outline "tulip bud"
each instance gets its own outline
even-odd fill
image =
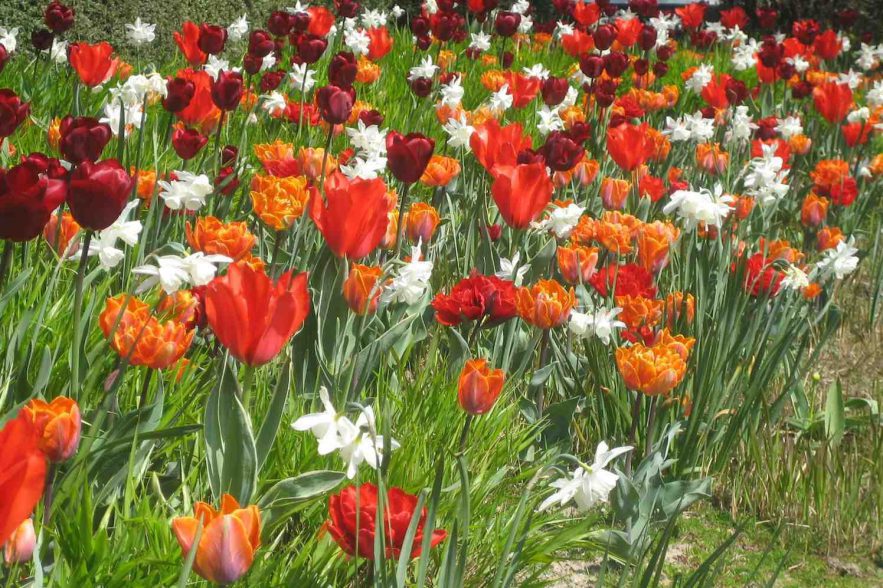
[[[503,37],[511,37],[516,33],[521,22],[521,15],[517,13],[505,11],[501,11],[497,13],[495,21],[495,29],[498,34]]]
[[[29,516],[15,529],[4,545],[4,560],[6,564],[10,566],[17,563],[22,564],[29,562],[31,560],[36,544],[36,537],[32,520]]]
[[[604,68],[610,77],[615,78],[619,78],[629,68],[629,61],[627,56],[621,52],[611,52],[603,57]]]
[[[503,369],[490,369],[486,359],[471,359],[466,361],[459,378],[458,385],[458,401],[462,409],[470,415],[481,415],[490,411],[500,395],[505,379]]]
[[[39,29],[32,32],[31,37],[31,42],[36,51],[43,51],[51,48],[53,41],[53,33],[46,29]]]
[[[505,69],[510,68],[514,60],[514,54],[510,51],[504,51],[502,55],[501,65]]]
[[[665,75],[669,70],[669,66],[664,61],[659,61],[653,64],[653,71],[656,76],[661,77]]]
[[[254,75],[260,72],[260,71],[263,66],[263,58],[250,53],[248,53],[243,58],[243,69],[250,75]]]
[[[108,227],[119,218],[132,192],[134,181],[115,159],[109,159],[96,163],[85,161],[78,166],[71,175],[67,201],[74,219],[85,228],[98,231]]]
[[[649,51],[655,46],[658,36],[656,29],[653,26],[645,24],[640,31],[638,39],[638,44],[641,49],[645,51]]]
[[[566,78],[561,78],[550,76],[543,81],[541,89],[543,100],[546,105],[550,107],[556,106],[564,100],[570,87]]]
[[[99,159],[105,147],[112,136],[112,131],[109,125],[91,117],[75,117],[67,116],[62,120],[59,128],[60,134],[59,149],[64,158],[74,164],[79,164],[85,161],[95,161]]]
[[[425,77],[420,77],[409,81],[409,86],[412,92],[419,98],[425,98],[431,93],[433,84],[432,79]]]
[[[53,462],[60,462],[65,461],[74,455],[79,445],[81,430],[81,420],[79,407],[73,399],[60,396],[48,403],[40,399],[31,400],[25,408],[40,436],[40,448],[49,460]]]
[[[425,170],[431,158],[435,144],[434,140],[426,137],[419,133],[411,133],[407,135],[402,135],[395,131],[390,131],[386,136],[387,158],[387,163],[390,170],[396,178],[407,184],[412,184],[418,181]]]
[[[420,242],[426,243],[431,240],[440,221],[438,213],[432,205],[420,202],[416,202],[410,207],[403,220],[405,224],[407,237],[410,241],[415,243]]]
[[[297,12],[291,16],[292,30],[296,32],[302,32],[306,31],[309,27],[311,20],[311,14],[308,12]]]
[[[633,64],[633,68],[636,75],[640,76],[644,76],[649,70],[650,65],[647,59],[642,58],[636,60]]]
[[[610,24],[603,24],[596,28],[592,35],[593,40],[596,48],[601,51],[605,51],[611,47],[617,35],[617,31],[615,26]]]
[[[211,93],[212,99],[215,105],[222,110],[231,111],[235,109],[239,104],[242,98],[244,91],[243,79],[241,73],[230,71],[221,71],[218,75],[217,79],[212,82]]]
[[[664,62],[669,60],[672,56],[674,52],[670,45],[662,45],[656,49],[656,55],[659,60]]]
[[[380,127],[384,121],[384,117],[377,109],[373,109],[369,110],[364,110],[359,113],[359,120],[366,126],[376,126]]]
[[[358,70],[357,62],[353,54],[349,52],[340,52],[334,56],[329,64],[328,74],[329,84],[339,87],[343,89],[350,88],[355,80]]]
[[[498,223],[493,224],[485,226],[484,230],[487,234],[490,241],[495,242],[502,236],[502,225]]]
[[[175,151],[179,157],[186,161],[191,159],[197,155],[202,148],[206,145],[208,138],[197,131],[189,128],[177,128],[172,135],[172,144]]]
[[[279,87],[285,76],[285,71],[281,70],[276,70],[272,71],[269,71],[263,74],[260,81],[260,88],[262,93],[268,93],[274,91]]]
[[[583,74],[590,78],[596,78],[600,76],[604,69],[604,59],[598,55],[594,55],[582,54],[579,59],[579,67]]]
[[[198,43],[200,50],[207,54],[216,55],[223,51],[227,38],[227,30],[223,27],[216,25],[212,25],[203,23],[200,27]]]
[[[180,77],[176,77],[167,81],[167,95],[162,102],[163,106],[168,112],[175,113],[179,112],[187,107],[190,103],[195,93],[195,84],[191,81]]]
[[[257,57],[263,58],[272,52],[275,48],[275,44],[269,33],[263,30],[255,30],[249,35],[248,49],[248,53]]]
[[[378,306],[381,288],[378,282],[382,274],[382,268],[378,266],[369,266],[353,263],[348,275],[343,285],[343,296],[349,308],[357,314],[362,315],[375,312]]]
[[[426,36],[430,31],[430,24],[428,18],[421,15],[416,17],[411,20],[410,27],[413,34],[417,37]]]
[[[355,18],[361,7],[359,3],[352,0],[339,0],[335,3],[338,16],[344,18]]]
[[[9,53],[4,45],[0,44],[0,72],[2,72],[5,66],[9,59]]]
[[[44,21],[47,27],[55,34],[61,34],[70,29],[74,22],[75,13],[74,9],[63,4],[57,0],[53,0],[47,7],[44,13]]]
[[[341,124],[347,121],[352,111],[353,106],[355,102],[355,90],[352,88],[345,89],[330,84],[319,89],[316,95],[316,101],[321,115],[324,120],[330,124]]]
[[[432,42],[432,38],[428,35],[416,37],[416,46],[421,50],[427,50],[431,46]]]
[[[233,145],[225,145],[221,151],[221,166],[230,166],[234,165],[238,157],[239,152],[237,147]]]

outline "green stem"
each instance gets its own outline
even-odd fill
[[[81,246],[81,255],[76,277],[75,286],[73,316],[74,338],[72,352],[71,379],[71,397],[76,398],[78,397],[80,385],[80,375],[79,370],[80,366],[81,330],[83,298],[83,284],[86,271],[91,240],[94,233],[89,229],[86,233]]]
[[[459,448],[458,453],[461,455],[465,453],[466,445],[469,433],[472,423],[474,419],[474,415],[468,413],[460,436],[459,443]]]
[[[403,224],[404,215],[408,202],[408,197],[410,186],[410,184],[405,184],[403,188],[399,205],[397,224],[396,255],[398,258],[402,249],[402,244],[404,236],[404,222]]]
[[[2,291],[9,268],[12,260],[14,249],[14,243],[10,240],[5,240],[3,248],[2,257],[0,257],[0,293]]]

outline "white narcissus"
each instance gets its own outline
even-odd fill
[[[549,485],[557,490],[541,503],[538,510],[544,510],[556,503],[560,506],[564,506],[572,500],[576,502],[577,507],[581,512],[585,512],[597,504],[608,500],[609,494],[615,487],[620,475],[604,469],[614,458],[634,449],[630,446],[619,447],[611,450],[605,442],[600,442],[597,448],[594,460],[591,466],[579,466],[572,474],[554,481]]]

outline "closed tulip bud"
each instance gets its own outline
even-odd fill
[[[440,221],[440,218],[437,211],[432,205],[421,202],[417,202],[413,204],[405,215],[404,221],[406,229],[406,234],[409,240],[415,243],[420,242],[426,243],[431,240]]]
[[[4,45],[0,44],[0,72],[2,72],[5,66],[9,59],[9,53]]]
[[[670,45],[663,45],[656,48],[656,55],[659,60],[664,62],[669,60],[672,56],[674,52]]]
[[[615,78],[619,78],[629,68],[629,61],[627,55],[621,52],[611,52],[603,57],[604,64],[604,68],[610,77]]]
[[[521,15],[517,13],[505,11],[498,12],[494,23],[497,34],[503,37],[508,37],[512,36],[516,33],[521,22]]]
[[[802,80],[797,83],[791,88],[792,96],[794,99],[799,100],[807,97],[811,95],[813,90],[812,84],[804,80]]]
[[[186,161],[195,157],[206,144],[209,139],[194,129],[184,128],[177,128],[172,135],[172,145],[177,155]]]
[[[225,46],[228,34],[226,28],[217,25],[213,25],[202,23],[200,27],[198,43],[200,50],[207,54],[214,55],[220,54],[223,50]]]
[[[31,559],[36,545],[36,536],[32,520],[29,516],[15,529],[4,545],[4,561],[8,565],[28,563]]]
[[[28,102],[23,102],[16,93],[8,89],[0,89],[0,140],[13,134],[19,125],[27,118],[30,111],[30,106]]]
[[[263,58],[274,50],[275,44],[272,38],[268,32],[260,29],[252,31],[249,37],[248,48],[248,53],[257,57]]]
[[[504,51],[502,55],[501,65],[505,69],[510,68],[514,60],[514,54],[510,51]]]
[[[486,359],[471,359],[466,361],[458,381],[458,401],[462,409],[470,415],[479,415],[487,413],[492,409],[500,394],[505,381],[505,376],[502,369],[490,369]]]
[[[346,89],[333,85],[328,85],[319,89],[316,95],[316,99],[322,118],[330,124],[340,124],[344,123],[348,120],[355,102],[355,91],[351,88]]]
[[[386,136],[387,158],[387,163],[390,170],[396,178],[407,184],[413,184],[419,180],[431,159],[435,144],[434,140],[426,137],[419,133],[411,133],[407,135],[403,135],[395,131],[390,131]]]
[[[263,58],[250,53],[243,56],[243,69],[250,75],[254,75],[260,72],[260,71],[263,66]]]
[[[358,72],[358,64],[353,54],[349,52],[340,52],[334,56],[329,64],[328,77],[330,84],[343,88],[350,88],[355,80]]]
[[[239,104],[242,98],[244,91],[243,79],[241,73],[232,71],[220,71],[216,80],[212,81],[211,93],[212,99],[215,105],[222,110],[231,111],[235,109]]]
[[[417,37],[425,36],[429,33],[430,29],[430,24],[428,18],[421,15],[411,19],[410,27],[413,34]]]
[[[343,296],[349,308],[357,314],[362,315],[375,312],[378,306],[381,288],[378,282],[382,274],[382,268],[378,266],[369,266],[353,263],[346,280],[343,285]]]
[[[196,88],[194,82],[183,78],[177,77],[169,80],[166,85],[167,91],[167,95],[162,102],[164,109],[172,113],[176,113],[185,109],[190,103],[194,96]]]
[[[380,127],[384,121],[384,117],[377,109],[372,109],[370,110],[364,110],[359,113],[359,120],[366,126],[372,126],[372,125]]]
[[[633,64],[633,68],[635,73],[639,76],[644,76],[649,71],[650,65],[648,60],[642,58],[636,60]]]
[[[58,34],[64,33],[73,26],[75,15],[74,9],[63,4],[57,0],[53,0],[46,8],[44,14],[44,21],[46,25],[53,33]]]
[[[291,14],[285,11],[279,10],[272,12],[267,21],[267,29],[274,35],[278,37],[283,37],[288,35],[291,31],[293,24]]]
[[[88,229],[99,231],[105,229],[118,219],[128,201],[134,186],[134,181],[116,159],[109,159],[96,163],[85,161],[77,167],[71,175],[67,199],[73,217],[80,225]]]
[[[67,116],[61,121],[59,129],[60,133],[59,149],[64,158],[74,164],[79,164],[85,161],[95,161],[99,159],[105,147],[112,136],[112,131],[109,125],[91,117],[75,117]]]
[[[409,85],[412,91],[417,97],[424,98],[428,96],[431,93],[433,84],[432,79],[425,77],[419,77],[409,81]]]
[[[561,78],[550,76],[542,82],[541,90],[543,101],[547,106],[552,107],[556,106],[564,100],[570,87],[566,78]]]
[[[590,78],[597,78],[604,72],[604,59],[598,55],[594,55],[582,54],[579,59],[579,67],[583,74]]]
[[[617,30],[615,26],[611,24],[603,24],[596,28],[592,35],[593,40],[596,48],[601,51],[605,51],[611,47],[617,35]]]
[[[261,78],[260,83],[260,88],[262,93],[269,93],[275,90],[279,87],[285,76],[285,71],[281,70],[267,71]]]
[[[308,12],[297,12],[291,16],[292,30],[295,32],[304,32],[309,28],[311,20],[311,14]]]
[[[326,39],[315,35],[305,34],[300,37],[297,44],[298,55],[303,62],[308,64],[312,64],[318,61],[325,52],[328,43]]]
[[[31,42],[35,50],[42,51],[49,49],[52,45],[53,41],[53,36],[52,32],[46,29],[39,29],[32,32],[31,37]]]
[[[645,51],[648,51],[654,48],[658,37],[657,31],[653,26],[645,24],[640,31],[638,38],[638,44],[641,49]]]
[[[353,0],[337,0],[335,4],[338,16],[342,18],[355,18],[361,7],[361,5]]]
[[[229,166],[221,168],[214,182],[215,185],[222,195],[229,196],[234,193],[240,184],[236,171],[233,167]]]
[[[230,166],[234,165],[238,157],[239,151],[237,147],[233,145],[225,145],[221,151],[221,166]]]
[[[653,71],[656,76],[661,77],[665,75],[670,70],[666,62],[659,61],[653,64]]]
[[[39,446],[49,460],[53,462],[60,462],[65,461],[74,455],[78,447],[81,433],[81,420],[79,407],[74,400],[66,397],[57,397],[50,402],[38,399],[31,400],[24,409],[31,419],[39,435]]]

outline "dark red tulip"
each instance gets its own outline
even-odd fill
[[[235,170],[232,166],[226,166],[220,170],[214,182],[220,193],[225,196],[229,196],[234,193],[240,184],[238,177]]]
[[[617,78],[621,77],[629,67],[629,60],[627,54],[620,52],[610,52],[603,57],[604,69],[610,77]]]
[[[330,124],[341,124],[347,121],[352,111],[355,101],[355,90],[351,87],[346,89],[330,84],[319,89],[316,95],[316,99],[322,118]]]
[[[191,159],[197,155],[202,148],[206,145],[208,138],[197,131],[189,128],[177,128],[172,135],[172,144],[175,151],[179,157],[186,161]]]
[[[342,18],[355,18],[360,10],[361,6],[359,3],[353,0],[335,0],[334,3],[337,15]]]
[[[556,106],[562,102],[566,96],[570,86],[566,78],[561,78],[550,76],[543,81],[541,89],[543,100],[545,104],[551,107]]]
[[[364,110],[359,113],[359,120],[368,127],[374,125],[378,127],[382,125],[384,120],[384,116],[376,109],[370,110]]]
[[[498,12],[494,23],[497,34],[503,37],[511,37],[516,33],[521,22],[521,15],[517,13],[505,11]]]
[[[2,72],[5,66],[9,59],[9,54],[4,45],[0,44],[0,72]]]
[[[813,45],[815,38],[821,33],[821,28],[818,22],[812,19],[806,19],[797,21],[792,24],[792,36],[796,37],[801,43],[807,46]]]
[[[85,161],[77,167],[71,175],[67,197],[67,203],[74,218],[82,227],[98,231],[105,229],[115,222],[125,208],[133,189],[134,181],[116,159],[109,159],[96,163]]]
[[[593,33],[592,36],[595,46],[598,50],[603,51],[609,49],[612,45],[617,35],[617,31],[615,26],[611,24],[605,24],[597,27]]]
[[[59,149],[64,158],[74,164],[79,164],[85,161],[95,161],[99,159],[105,147],[112,137],[112,130],[108,124],[100,123],[97,119],[90,117],[76,117],[67,116],[61,121],[59,129],[60,133]]]
[[[255,75],[260,72],[260,71],[263,66],[263,58],[248,52],[243,58],[243,69],[250,75]]]
[[[275,70],[266,72],[261,78],[260,83],[260,89],[262,93],[268,93],[274,91],[279,87],[285,76],[285,70]]]
[[[216,25],[212,25],[203,23],[200,26],[198,45],[201,51],[207,54],[214,55],[220,54],[223,50],[227,39],[227,30],[223,27]]]
[[[645,75],[649,71],[650,67],[649,60],[641,58],[634,61],[633,66],[634,71],[636,75],[641,76]]]
[[[0,167],[0,239],[4,239],[19,242],[27,241],[35,238],[41,234],[53,211],[64,201],[66,192],[66,182],[61,179],[51,179],[42,163],[34,163],[42,159],[50,160],[41,154],[35,154],[35,158],[5,170]]]
[[[46,29],[37,29],[31,35],[31,42],[36,51],[43,51],[51,48],[53,41],[53,33]]]
[[[417,37],[415,42],[417,47],[421,50],[428,50],[432,43],[432,37],[427,35]]]
[[[386,136],[387,158],[387,163],[390,170],[395,177],[406,184],[413,184],[419,180],[426,168],[432,156],[435,144],[433,139],[428,138],[419,133],[410,133],[404,136],[396,131],[390,131]]]
[[[566,133],[573,141],[580,145],[584,144],[591,136],[591,128],[589,124],[584,122],[579,122],[577,121],[572,124],[570,129]]]
[[[300,35],[297,45],[298,56],[304,63],[311,64],[315,63],[321,58],[325,51],[328,43],[325,38],[309,34]]]
[[[654,48],[658,37],[656,29],[650,25],[644,25],[639,34],[638,39],[638,44],[641,49],[645,51],[648,51]]]
[[[659,61],[653,64],[653,71],[656,76],[661,77],[665,75],[669,71],[669,67],[666,62]]]
[[[542,152],[531,148],[524,148],[518,152],[516,159],[516,165],[524,165],[538,163],[545,165],[545,158]]]
[[[510,68],[514,60],[514,54],[510,51],[504,51],[502,55],[501,65],[505,69]]]
[[[251,32],[248,45],[248,53],[257,57],[263,58],[274,50],[275,44],[272,38],[268,32],[260,29]]]
[[[277,10],[272,13],[268,19],[267,24],[267,29],[274,35],[278,37],[283,37],[289,34],[293,25],[291,14],[285,11]]]
[[[583,54],[579,58],[579,66],[582,73],[590,78],[597,78],[603,73],[604,67],[604,59],[598,55]]]
[[[221,151],[221,166],[233,166],[236,162],[239,152],[237,147],[233,145],[225,145]]]
[[[425,98],[431,93],[433,84],[432,79],[424,77],[420,77],[409,81],[409,85],[413,93],[420,98]]]
[[[756,15],[761,28],[768,29],[774,29],[776,26],[776,22],[778,18],[778,14],[777,10],[770,8],[758,8],[756,11]]]
[[[222,110],[231,111],[235,109],[239,104],[243,95],[244,91],[243,79],[241,73],[232,71],[221,71],[212,83],[211,93],[212,99],[215,105]]]
[[[163,106],[168,112],[175,113],[182,111],[189,105],[194,96],[196,88],[193,81],[179,77],[168,80],[167,85],[167,95],[162,102]]]
[[[47,7],[44,13],[44,21],[47,27],[55,34],[60,34],[70,29],[74,22],[75,12],[73,8],[67,6],[56,0],[53,0]]]
[[[17,128],[28,116],[30,109],[29,103],[22,102],[16,93],[9,89],[0,89],[0,140],[13,134]]]
[[[343,88],[347,88],[351,87],[356,77],[358,70],[357,62],[354,56],[351,52],[340,52],[333,57],[329,64],[328,78],[330,84]]]
[[[656,55],[659,60],[664,62],[669,60],[672,56],[674,51],[670,45],[663,45],[656,48]]]
[[[291,15],[292,31],[298,33],[302,33],[308,30],[309,26],[310,26],[312,17],[310,12],[298,12]]]
[[[547,138],[545,143],[541,149],[547,166],[554,171],[567,171],[573,168],[584,155],[584,151],[583,147],[566,134],[559,131],[553,131]]]
[[[410,27],[413,34],[417,37],[427,36],[430,31],[430,24],[428,19],[422,15],[416,17],[411,20]]]

